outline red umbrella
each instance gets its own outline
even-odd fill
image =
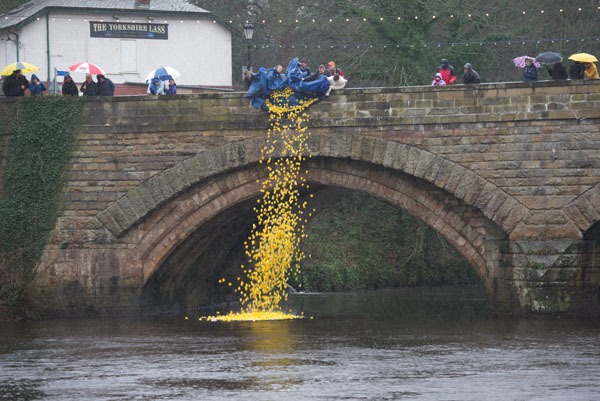
[[[82,72],[91,74],[96,75],[100,74],[105,75],[105,72],[98,66],[94,64],[87,62],[81,62],[83,63],[78,63],[70,66],[67,70],[74,72]]]

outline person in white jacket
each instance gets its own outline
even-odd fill
[[[326,92],[326,96],[330,96],[329,95],[332,89],[340,89],[344,88],[347,82],[347,80],[343,77],[338,74],[335,74],[335,75],[327,77],[328,82],[329,80],[329,86],[330,84],[328,91]]]

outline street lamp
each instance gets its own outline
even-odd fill
[[[247,70],[251,71],[250,50],[250,44],[253,37],[254,29],[254,25],[251,23],[247,22],[244,26],[244,34],[247,44],[247,67],[246,65]]]

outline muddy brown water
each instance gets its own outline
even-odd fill
[[[199,322],[195,316],[128,319],[62,320],[1,324],[0,329],[0,400],[373,400],[600,400],[600,321],[541,319],[531,320],[488,317],[483,291],[477,288],[427,288],[338,294],[299,294],[292,296],[289,307],[305,313],[305,319],[290,321],[222,323]]]

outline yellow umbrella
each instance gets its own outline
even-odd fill
[[[599,61],[596,57],[590,54],[586,53],[576,53],[578,54],[574,54],[569,57],[569,60],[581,62],[586,62],[591,63]]]
[[[16,70],[21,70],[21,74],[27,74],[39,70],[39,67],[27,62],[18,62],[7,65],[0,72],[0,76],[7,76],[12,74]]]

